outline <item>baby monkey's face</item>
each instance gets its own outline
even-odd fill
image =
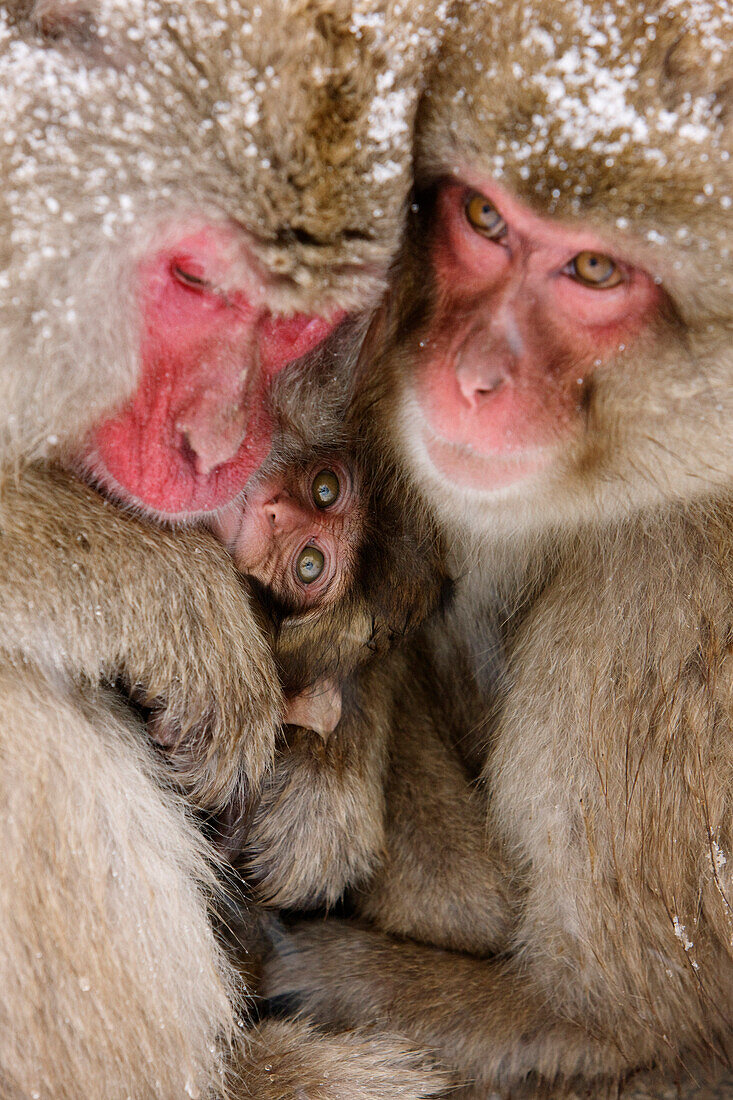
[[[363,522],[353,477],[345,465],[331,460],[305,468],[291,467],[257,482],[241,504],[232,505],[220,514],[214,529],[229,549],[239,570],[254,577],[280,600],[297,611],[321,606],[339,599],[352,573]]]

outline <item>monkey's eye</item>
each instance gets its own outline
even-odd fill
[[[318,508],[325,509],[337,502],[340,495],[340,486],[338,478],[334,472],[326,468],[317,473],[312,483],[311,489],[313,501]]]
[[[507,224],[493,203],[486,197],[478,193],[474,193],[467,200],[465,206],[466,217],[472,227],[488,239],[496,241],[501,240],[507,233]]]
[[[570,277],[587,286],[599,289],[607,289],[619,285],[624,279],[624,275],[616,263],[607,255],[590,251],[584,251],[575,256],[570,262],[565,270]]]
[[[173,264],[171,270],[174,277],[180,284],[188,288],[199,290],[208,288],[210,285],[204,278],[184,268],[177,264]]]
[[[300,581],[307,585],[317,580],[323,572],[325,565],[325,556],[315,545],[308,545],[301,550],[296,559],[295,570]]]

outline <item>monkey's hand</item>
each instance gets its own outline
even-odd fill
[[[373,869],[384,845],[384,811],[383,750],[377,730],[363,730],[347,717],[326,743],[313,731],[291,728],[286,730],[287,744],[262,786],[258,802],[248,817],[237,860],[256,898],[272,908],[313,908],[319,905],[334,906],[347,887],[362,884]]]
[[[73,680],[125,679],[136,699],[154,708],[156,737],[169,747],[171,762],[180,781],[202,806],[218,808],[237,795],[242,782],[255,783],[271,761],[281,705],[279,682],[266,638],[257,623],[248,593],[225,550],[206,531],[167,531],[121,510],[65,472],[54,468],[34,467],[0,484],[0,645],[19,659],[29,658]]]
[[[248,1039],[247,1051],[237,1069],[244,1084],[243,1096],[267,1100],[374,1100],[415,1100],[449,1094],[443,1091],[449,1086],[446,1077],[430,1066],[425,1056],[418,1055],[407,1041],[362,1030],[336,1035],[327,1035],[317,1032],[304,1021],[269,1020],[253,1031]]]

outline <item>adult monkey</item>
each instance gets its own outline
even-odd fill
[[[208,851],[161,778],[135,719],[100,683],[116,669],[166,705],[195,746],[181,775],[201,803],[219,806],[245,775],[255,781],[270,755],[279,701],[268,655],[230,561],[205,533],[164,531],[104,503],[92,491],[36,463],[53,457],[70,464],[150,519],[196,519],[236,497],[271,445],[272,424],[266,397],[272,377],[305,353],[327,357],[359,344],[359,325],[343,317],[372,307],[397,240],[410,165],[409,136],[420,62],[428,42],[393,5],[259,3],[251,12],[235,1],[44,3],[0,5],[2,232],[0,276],[2,526],[3,636],[0,666],[3,866],[0,878],[0,1088],[6,1097],[172,1097],[231,1093],[239,1087],[264,1098],[369,1096],[375,1074],[388,1095],[415,1097],[425,1081],[397,1043],[318,1042],[304,1025],[270,1025],[257,1048],[228,1059],[236,1032],[233,983],[207,923]],[[213,746],[203,751],[202,725]]]
[[[564,4],[509,0],[466,10],[422,111],[418,158],[419,199],[392,350],[367,398],[377,402],[384,439],[396,442],[426,502],[440,514],[467,572],[443,649],[472,653],[477,685],[498,629],[507,658],[504,673],[487,693],[484,769],[491,825],[513,867],[520,914],[506,956],[491,962],[391,942],[380,934],[335,924],[301,929],[270,977],[274,992],[300,992],[304,1005],[342,1023],[380,1016],[437,1049],[484,1097],[488,1089],[562,1091],[575,1081],[595,1093],[642,1065],[733,1058],[733,963],[732,932],[733,755],[730,644],[733,615],[733,452],[730,446],[733,294],[731,13],[727,3],[653,0],[634,6],[597,0]]]

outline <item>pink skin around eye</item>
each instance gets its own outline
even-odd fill
[[[659,302],[660,292],[650,275],[623,262],[606,242],[585,228],[572,229],[547,217],[541,217],[490,180],[471,180],[471,186],[450,182],[441,189],[436,206],[432,248],[440,303],[414,372],[413,392],[421,413],[421,440],[431,462],[452,482],[490,491],[507,487],[543,470],[581,426],[580,406],[584,385],[590,375],[641,334]],[[583,251],[610,255],[624,276],[617,286],[604,289],[586,286],[570,277],[570,262]],[[478,233],[467,218],[466,204],[476,192],[488,198],[506,224],[506,233],[497,241]]]
[[[343,317],[343,313],[324,317],[309,315],[277,317],[266,306],[274,294],[265,277],[243,252],[233,230],[210,226],[146,258],[139,269],[139,297],[142,319],[139,383],[130,401],[97,427],[90,441],[84,464],[103,482],[127,498],[162,515],[194,515],[214,511],[238,495],[269,452],[274,427],[266,399],[273,377],[287,365],[321,344]],[[249,273],[246,286],[220,289],[234,260]],[[191,285],[191,277],[202,281],[202,285]]]

